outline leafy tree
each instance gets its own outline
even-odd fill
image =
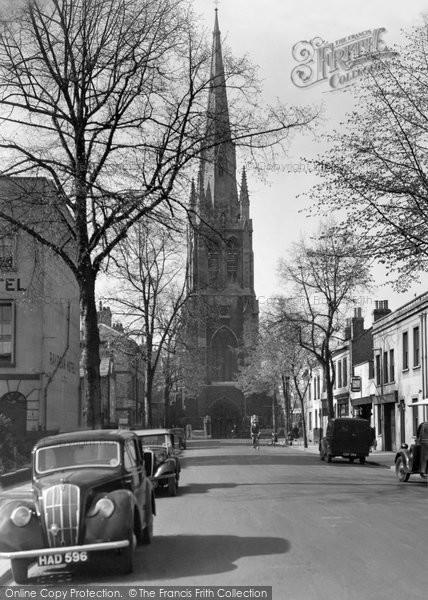
[[[360,237],[360,246],[367,256],[373,256],[386,265],[388,274],[394,279],[397,289],[406,289],[418,278],[418,274],[428,269],[428,186],[427,171],[428,85],[428,44],[426,25],[410,30],[396,56],[385,61],[373,58],[373,66],[357,86],[352,86],[359,107],[351,113],[341,129],[330,136],[331,149],[318,160],[323,181],[311,191],[318,211],[325,213],[334,210],[342,217],[345,229],[352,227]]]
[[[135,222],[185,204],[183,191],[188,185],[187,175],[197,156],[211,156],[213,147],[223,143],[220,128],[205,129],[207,90],[225,83],[210,76],[211,53],[196,28],[195,19],[184,0],[23,0],[18,3],[3,3],[0,15],[0,153],[3,175],[45,178],[53,183],[51,189],[28,195],[28,189],[12,209],[7,202],[0,202],[0,217],[30,234],[61,257],[74,275],[79,285],[83,336],[82,359],[87,382],[85,411],[88,425],[94,427],[102,425],[99,371],[99,347],[95,295],[95,283],[103,263]],[[273,147],[287,140],[290,130],[312,121],[313,111],[291,110],[284,106],[261,108],[253,71],[246,60],[236,61],[229,59],[227,63],[226,84],[233,88],[239,112],[233,101],[230,107],[231,129],[223,134],[249,149]],[[57,234],[59,223],[66,233]]]

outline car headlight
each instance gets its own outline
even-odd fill
[[[99,514],[105,518],[109,518],[113,514],[115,507],[114,502],[110,499],[105,497],[98,500],[88,513],[88,517],[92,517]]]
[[[32,516],[32,512],[27,506],[21,506],[14,509],[10,517],[15,526],[22,527],[27,525],[30,521]]]

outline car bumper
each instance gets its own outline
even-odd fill
[[[68,552],[78,552],[83,551],[90,552],[111,550],[120,549],[129,546],[129,540],[120,540],[108,542],[104,542],[71,546],[52,547],[39,549],[5,552],[0,552],[0,558],[9,559],[31,558],[46,555],[64,554]]]

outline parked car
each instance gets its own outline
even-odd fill
[[[150,543],[153,535],[153,518],[155,514],[155,503],[153,487],[145,473],[144,462],[137,436],[132,431],[114,430],[93,430],[61,434],[43,438],[37,443],[32,452],[32,495],[24,499],[10,500],[0,506],[0,557],[11,559],[12,574],[17,584],[22,584],[27,581],[29,564],[35,561],[41,566],[84,563],[90,559],[93,553],[109,551],[117,555],[116,563],[121,572],[129,573],[133,571],[135,547],[137,543]]]
[[[186,439],[185,430],[182,428],[171,428],[170,431],[173,434],[174,438],[174,447],[178,446],[179,449],[186,449]]]
[[[415,441],[410,447],[406,444],[402,444],[400,449],[395,456],[395,472],[399,481],[406,482],[412,474],[417,474],[424,478],[428,477],[428,422],[423,422],[418,427]]]
[[[174,440],[173,435],[169,429],[147,429],[145,430],[136,430],[145,459],[146,471],[150,478],[155,488],[167,487],[168,493],[171,497],[176,495],[180,477],[181,467],[180,461],[174,450]]]
[[[338,456],[348,458],[352,463],[357,457],[362,465],[364,464],[369,453],[372,442],[373,433],[368,420],[357,418],[344,417],[331,419],[328,423],[325,436],[320,440],[319,447],[321,461],[327,458],[327,462],[331,462],[334,457]]]

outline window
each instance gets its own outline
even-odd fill
[[[413,330],[413,367],[416,367],[420,365],[420,344],[419,327],[414,327]]]
[[[14,306],[10,301],[5,303],[0,303],[0,365],[8,365],[12,363],[14,359],[13,353],[14,345],[13,335],[14,329]]]
[[[389,372],[388,369],[388,353],[386,350],[383,355],[383,383],[388,383]]]
[[[338,361],[337,364],[338,382],[338,387],[341,388],[342,386],[342,361]]]
[[[0,234],[0,271],[9,271],[14,269],[15,242],[15,236],[8,234]]]
[[[231,238],[228,242],[227,250],[226,254],[227,272],[228,281],[232,282],[236,282],[238,278],[239,251],[239,241],[235,238]]]
[[[389,381],[392,382],[395,380],[395,375],[394,356],[394,349],[390,349],[389,354],[389,371],[390,369],[389,377]]]
[[[219,275],[220,267],[220,254],[218,245],[215,243],[211,243],[208,247],[208,261],[209,283],[213,284],[217,283]]]
[[[376,360],[376,385],[380,385],[381,383],[381,358],[379,354],[377,354],[375,358]]]
[[[347,359],[345,356],[343,359],[343,386],[346,387],[347,385]]]
[[[402,333],[402,341],[403,361],[403,370],[409,369],[408,368],[408,333],[407,331]]]
[[[238,370],[238,347],[236,336],[228,328],[222,328],[214,334],[211,343],[211,379],[214,381],[232,381]]]

